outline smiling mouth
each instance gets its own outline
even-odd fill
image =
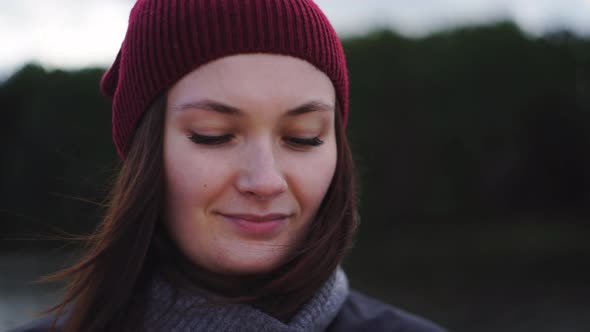
[[[291,215],[287,214],[275,213],[262,215],[252,214],[229,214],[219,213],[219,215],[236,227],[239,232],[247,235],[260,236],[272,236],[278,234],[283,227],[287,222]]]
[[[290,215],[286,214],[276,213],[262,215],[248,214],[229,214],[219,213],[224,217],[231,219],[237,219],[244,220],[250,222],[268,222],[281,220],[289,218]]]

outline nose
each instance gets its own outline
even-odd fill
[[[277,160],[272,144],[252,144],[251,148],[245,150],[241,159],[240,172],[237,180],[236,187],[241,193],[260,200],[268,200],[276,197],[287,190],[287,183],[282,170]]]

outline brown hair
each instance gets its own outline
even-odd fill
[[[206,273],[188,262],[168,237],[162,226],[161,220],[165,190],[163,160],[163,128],[166,100],[162,96],[152,104],[143,117],[134,135],[129,151],[109,196],[109,203],[103,221],[95,233],[89,236],[88,252],[74,265],[45,279],[51,281],[69,279],[62,301],[47,311],[65,315],[60,331],[82,331],[136,330],[141,325],[147,285],[154,272],[162,272],[177,284],[189,280],[207,283],[207,279],[202,277]],[[332,274],[350,248],[357,223],[356,197],[352,157],[345,133],[341,112],[336,109],[336,137],[338,153],[336,170],[330,186],[316,217],[303,240],[299,243],[285,263],[273,273],[253,278],[256,287],[247,287],[253,291],[234,294],[225,292],[233,297],[233,301],[246,302],[257,306],[280,319],[286,320],[310,299]]]

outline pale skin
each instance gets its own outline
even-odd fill
[[[276,268],[312,222],[328,189],[335,171],[337,155],[334,125],[335,117],[335,91],[330,79],[308,62],[294,57],[266,54],[242,54],[219,59],[198,68],[185,76],[168,91],[164,132],[164,162],[166,182],[166,222],[169,233],[181,251],[194,263],[213,272],[225,274],[242,274],[263,273]]]

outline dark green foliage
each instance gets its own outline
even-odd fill
[[[352,87],[350,134],[359,161],[363,187],[361,209],[363,219],[391,224],[403,222],[435,222],[445,217],[458,223],[484,219],[503,220],[516,214],[536,215],[545,213],[586,214],[585,203],[590,192],[588,175],[590,139],[589,132],[590,42],[565,33],[534,39],[525,36],[510,22],[487,27],[465,28],[437,34],[419,40],[407,39],[386,31],[376,32],[366,37],[345,41],[345,47],[350,68]]]
[[[11,246],[16,243],[22,248],[22,238],[32,239],[62,232],[82,233],[92,229],[97,221],[97,205],[83,202],[79,199],[101,202],[113,168],[116,155],[110,143],[110,104],[99,94],[98,83],[103,69],[87,69],[75,72],[54,71],[48,72],[38,65],[29,64],[0,86],[0,103],[3,114],[2,129],[2,163],[0,197],[0,216],[2,224],[2,246]]]

